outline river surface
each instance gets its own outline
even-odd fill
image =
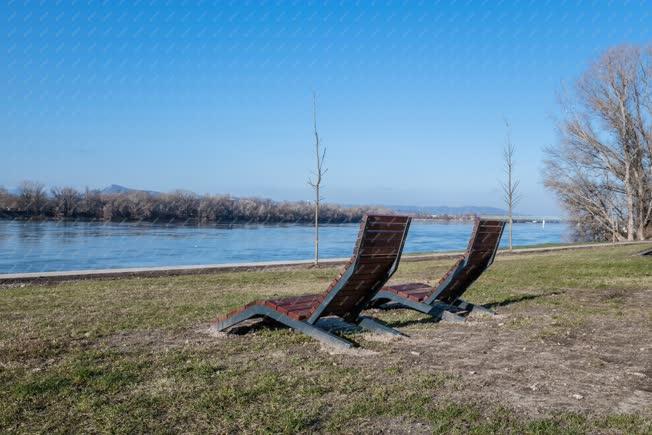
[[[310,259],[313,255],[313,228],[308,225],[181,226],[144,223],[111,223],[48,221],[40,222],[0,220],[0,274],[9,273],[160,266],[230,263]],[[405,247],[405,253],[453,251],[465,249],[472,227],[471,223],[448,223],[413,221]],[[359,224],[323,225],[320,231],[320,258],[347,257],[351,255]],[[541,223],[514,224],[514,246],[569,242],[568,225],[563,223],[547,223],[544,228]],[[502,241],[503,247],[507,242],[507,230]]]

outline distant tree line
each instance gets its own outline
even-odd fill
[[[185,191],[156,194],[140,191],[120,193],[104,193],[100,191],[87,189],[82,192],[70,187],[55,187],[48,191],[43,184],[29,181],[21,184],[15,194],[0,187],[0,216],[6,218],[35,218],[80,219],[116,221],[139,221],[189,223],[309,223],[314,221],[314,205],[309,202],[277,202],[269,199],[251,198],[238,198],[227,195],[199,195]],[[363,207],[345,207],[329,204],[321,204],[319,220],[323,223],[336,223],[359,222],[365,213],[379,212],[390,213],[385,209]]]
[[[420,212],[416,212],[414,213],[408,213],[415,219],[428,220],[445,222],[464,221],[470,221],[474,219],[480,215],[473,213],[466,213],[457,215],[445,214],[435,214]]]

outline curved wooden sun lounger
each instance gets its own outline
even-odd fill
[[[374,305],[381,307],[388,302],[428,314],[440,320],[455,321],[464,321],[464,318],[454,313],[462,311],[479,311],[494,314],[489,310],[483,307],[474,305],[461,299],[463,294],[482,274],[493,263],[505,225],[505,221],[497,220],[476,219],[473,231],[466,251],[434,287],[423,283],[414,283],[390,286],[383,288],[375,297],[373,301]]]
[[[344,271],[333,281],[324,293],[258,301],[253,302],[217,319],[212,326],[213,330],[224,331],[248,319],[259,317],[265,317],[302,332],[325,343],[338,346],[351,347],[352,343],[320,326],[319,321],[328,316],[337,316],[345,322],[351,322],[363,328],[397,335],[401,333],[375,320],[359,315],[375,295],[387,282],[398,266],[411,218],[406,216],[382,215],[368,215],[363,218],[353,255],[347,264]]]

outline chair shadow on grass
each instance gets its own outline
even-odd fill
[[[507,298],[501,301],[492,302],[482,305],[484,307],[490,309],[492,308],[508,306],[512,304],[535,299],[542,298],[540,297],[555,296],[566,292],[559,290],[552,291],[538,294],[526,294]]]
[[[388,321],[386,322],[390,327],[395,328],[399,328],[407,326],[427,324],[435,324],[440,322],[436,319],[426,314],[419,313],[426,317],[412,320],[406,320]],[[391,308],[392,309],[401,309],[401,307]]]
[[[549,296],[553,296],[565,293],[564,291],[558,290],[537,294],[526,294],[518,296],[509,297],[505,299],[485,304],[477,304],[478,306],[489,309],[494,309],[498,307],[505,307],[517,303],[536,299]],[[387,322],[390,327],[397,328],[407,326],[425,324],[439,323],[440,320],[423,313],[424,318],[411,320],[400,320],[389,322]],[[385,304],[384,309],[387,310],[410,309],[398,304]]]
[[[269,331],[290,330],[292,329],[283,324],[275,321],[266,317],[256,318],[247,320],[231,328],[228,333],[235,335],[244,335],[254,331],[268,330]],[[359,343],[352,337],[352,333],[362,332],[364,329],[359,326],[344,322],[337,318],[326,317],[319,320],[317,323],[321,328],[329,332],[343,336],[355,346],[353,347],[359,347]]]

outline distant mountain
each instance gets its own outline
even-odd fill
[[[393,206],[389,205],[388,208],[400,213],[418,214],[437,215],[443,215],[458,216],[468,214],[499,216],[503,216],[507,214],[506,210],[494,207],[480,206],[461,206],[457,207],[445,206]]]
[[[143,192],[155,196],[161,195],[161,192],[147,190],[135,189],[115,184],[112,184],[99,191],[104,194],[117,194],[126,193]]]

